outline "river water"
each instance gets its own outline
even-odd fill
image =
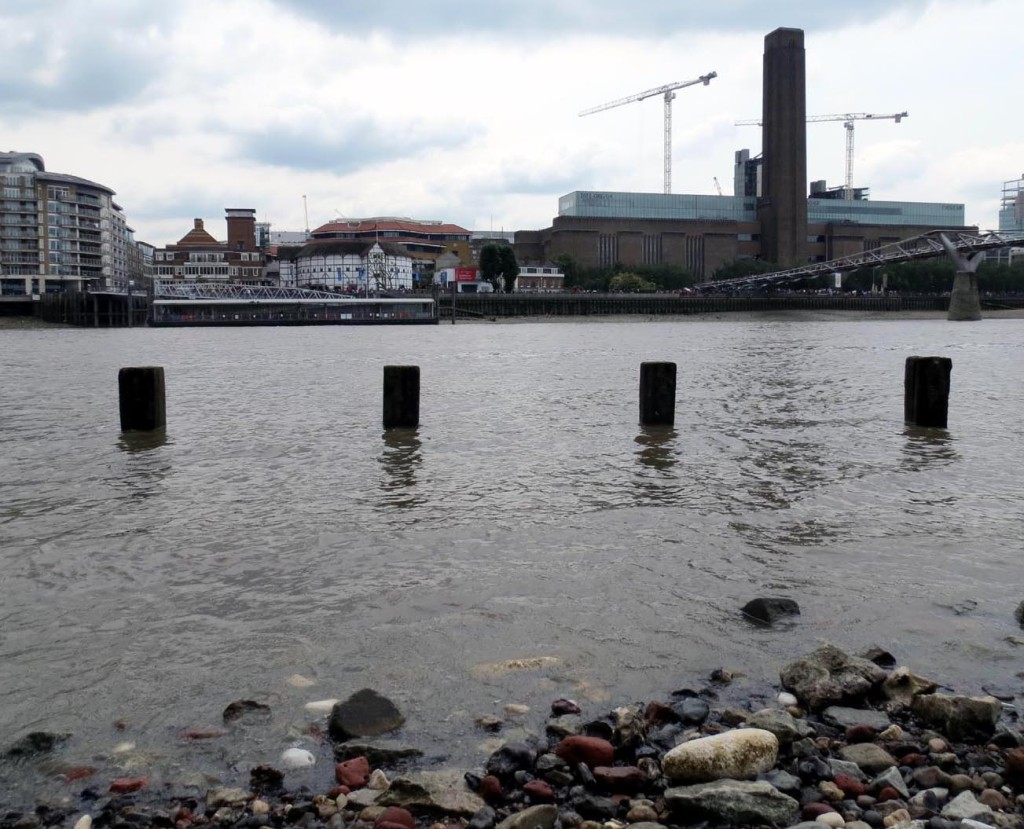
[[[782,663],[827,640],[853,651],[878,643],[912,668],[965,693],[993,687],[1020,694],[1024,636],[1012,614],[1024,595],[1021,413],[1024,408],[1024,320],[721,320],[557,322],[400,328],[0,331],[0,748],[35,729],[74,734],[53,761],[1,765],[2,803],[37,796],[60,799],[124,773],[146,774],[173,787],[234,778],[292,745],[306,745],[322,759],[311,775],[330,776],[329,747],[311,740],[304,703],[372,687],[394,700],[409,720],[399,737],[433,756],[472,765],[487,755],[472,719],[515,701],[542,713],[556,696],[576,697],[590,713],[700,685],[717,666],[741,673],[752,686],[770,688]],[[164,441],[128,440],[118,432],[117,368],[153,364],[167,368],[168,429]],[[953,364],[949,430],[908,429],[902,419],[903,363],[910,354],[950,356]],[[422,366],[421,427],[411,434],[381,434],[382,366],[396,363]],[[646,431],[637,426],[638,365],[646,359],[679,363],[676,428]],[[270,704],[272,722],[199,743],[182,739],[182,730],[220,725],[222,708],[237,698]],[[737,609],[757,595],[793,596],[803,614],[791,625],[758,630]],[[57,775],[66,763],[97,767],[96,778],[67,785]],[[532,669],[505,670],[493,663],[538,657]],[[316,683],[302,689],[288,682],[296,673]]]

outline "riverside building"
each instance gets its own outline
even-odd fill
[[[41,156],[35,153],[1,152],[0,157],[0,291],[5,295],[41,294],[84,289],[125,291],[133,280],[142,280],[141,261],[134,248],[136,244],[121,207],[113,201],[114,191],[102,184],[72,175],[48,172]]]
[[[718,267],[737,260],[762,259],[787,268],[864,252],[936,229],[977,231],[964,225],[964,205],[948,203],[926,203],[868,200],[866,188],[855,188],[851,199],[836,197],[843,194],[828,190],[822,182],[814,182],[808,195],[806,140],[804,32],[798,29],[778,29],[765,37],[763,88],[763,155],[751,159],[748,149],[736,153],[734,196],[592,191],[574,191],[559,198],[558,214],[549,228],[516,232],[515,251],[520,264],[544,264],[566,254],[586,268],[610,268],[615,266],[682,265],[701,280],[710,279]]]
[[[206,230],[202,218],[195,218],[193,228],[175,243],[153,251],[153,273],[156,280],[177,280],[234,282],[259,286],[265,282],[264,273],[265,256],[263,251],[257,248],[255,232],[255,208],[226,208],[227,241],[219,241]]]

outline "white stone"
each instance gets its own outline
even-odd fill
[[[340,700],[333,698],[307,702],[304,707],[307,712],[317,714],[329,714],[335,705]]]
[[[507,715],[514,716],[526,714],[530,711],[530,707],[523,704],[510,703],[503,706],[503,710]]]
[[[257,799],[252,801],[250,805],[252,814],[255,815],[261,815],[268,814],[270,810],[270,806],[267,802],[260,799]]]
[[[315,680],[309,678],[299,674],[293,674],[287,679],[287,683],[293,687],[300,688],[304,688],[312,686],[316,684]]]
[[[750,779],[773,768],[777,760],[779,745],[778,739],[771,732],[756,728],[742,728],[685,742],[671,749],[663,758],[662,767],[664,775],[672,781],[687,782],[707,782],[722,779],[744,780]]]
[[[379,791],[385,791],[389,789],[391,784],[385,773],[380,769],[374,769],[370,775],[366,784],[367,789]]]
[[[948,803],[941,811],[942,817],[953,820],[960,819],[968,819],[989,818],[993,816],[993,812],[991,808],[977,800],[971,791],[964,791]]]
[[[798,704],[798,700],[796,696],[788,692],[783,691],[779,693],[777,699],[780,704],[786,707],[790,706],[794,706]]]
[[[829,812],[816,816],[815,822],[821,823],[834,829],[838,829],[846,825],[843,816],[835,812]]]
[[[118,754],[122,754],[132,752],[136,747],[136,743],[129,741],[118,743],[113,748],[111,753]]]
[[[315,765],[316,759],[312,753],[306,750],[298,748],[289,748],[283,752],[280,759],[283,766],[287,769],[296,769],[303,768]]]
[[[86,814],[79,818],[74,825],[73,829],[91,829],[92,825],[92,819],[90,815]]]

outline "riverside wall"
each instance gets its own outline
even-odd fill
[[[803,294],[791,294],[772,296],[681,295],[652,294],[497,294],[457,295],[454,299],[457,318],[637,315],[690,315],[715,313],[791,311],[795,310],[896,312],[925,311],[945,312],[949,304],[949,296],[846,296]],[[1011,308],[1024,308],[1024,297],[994,297],[982,300],[982,307]],[[439,311],[442,317],[451,318],[453,299],[452,295],[441,295]]]

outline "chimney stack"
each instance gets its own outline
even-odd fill
[[[800,29],[780,28],[766,35],[763,63],[763,145],[762,189],[758,212],[762,227],[762,257],[786,268],[806,264],[807,220],[806,124],[804,31]]]

